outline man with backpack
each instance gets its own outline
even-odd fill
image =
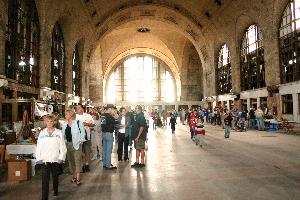
[[[76,120],[78,120],[83,123],[85,130],[85,142],[83,142],[83,147],[82,145],[83,152],[85,159],[85,165],[83,165],[83,169],[82,167],[83,172],[88,172],[90,171],[89,164],[90,159],[91,161],[92,148],[90,128],[95,126],[95,124],[93,118],[90,114],[84,112],[84,109],[82,104],[78,104],[76,107]]]

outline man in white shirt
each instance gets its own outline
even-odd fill
[[[91,145],[92,147],[91,138],[91,132],[90,128],[95,126],[94,120],[90,114],[84,112],[84,109],[82,104],[78,104],[76,107],[76,120],[77,120],[81,121],[84,125],[86,134],[85,139],[86,140],[83,144],[82,149],[83,147],[83,152],[85,156],[85,164],[83,167],[83,172],[89,172],[90,170],[89,165],[90,157],[92,152]]]

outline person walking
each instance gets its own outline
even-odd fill
[[[85,134],[85,140],[82,145],[82,148],[85,159],[85,164],[82,169],[83,173],[88,172],[90,171],[89,162],[91,158],[92,151],[91,147],[92,149],[91,135],[90,128],[95,126],[94,120],[90,114],[84,112],[84,109],[82,104],[78,104],[76,107],[76,120],[78,120],[83,123],[85,130],[84,128]]]
[[[186,113],[184,109],[181,109],[180,114],[180,120],[183,126],[185,123],[184,124],[185,121],[185,117]]]
[[[175,125],[177,124],[175,116],[172,114],[170,120],[169,125],[171,126],[172,134],[175,134]]]
[[[121,109],[120,107],[120,115],[118,119],[119,130],[118,143],[118,151],[117,149],[118,157],[118,161],[129,161],[128,153],[129,137],[129,126],[131,125],[131,121],[129,116],[126,116],[126,110],[123,106]],[[123,153],[124,151],[124,156],[122,159]]]
[[[73,109],[66,109],[65,114],[66,121],[63,125],[62,128],[62,132],[64,136],[66,144],[67,150],[67,158],[69,166],[69,168],[72,173],[72,177],[71,181],[72,183],[76,183],[76,185],[80,185],[81,184],[80,179],[80,173],[82,165],[82,144],[85,140],[85,136],[84,127],[83,123],[78,120],[75,120],[76,116],[76,114]]]
[[[67,150],[62,132],[54,127],[55,121],[55,117],[52,115],[46,115],[46,122],[47,128],[43,129],[39,135],[37,143],[36,156],[37,164],[42,164],[42,200],[48,200],[50,172],[52,174],[53,188],[54,192],[53,196],[58,196],[58,191],[59,181],[58,170],[59,164],[64,162],[66,155]]]
[[[226,116],[224,120],[225,128],[225,136],[224,134],[225,139],[228,139],[230,137],[230,133],[232,125],[232,121],[233,119],[231,113],[229,112],[227,116]]]
[[[103,135],[103,153],[102,157],[103,163],[103,168],[106,169],[117,169],[117,167],[112,165],[111,162],[111,157],[113,145],[113,135],[115,128],[115,122],[116,124],[114,117],[112,116],[113,110],[114,109],[115,109],[114,105],[110,104],[109,104],[105,107],[105,111],[101,116],[101,124]]]
[[[144,115],[142,111],[142,107],[139,105],[137,106],[136,107],[136,119],[133,125],[133,128],[135,136],[135,140],[136,158],[136,162],[130,167],[145,167],[145,143],[147,139],[148,127]]]
[[[163,122],[163,126],[167,126],[167,121],[168,113],[165,109],[162,113]]]
[[[260,131],[264,131],[264,120],[263,118],[264,114],[262,110],[261,110],[259,106],[258,108],[255,112],[255,116],[257,120],[258,130]]]

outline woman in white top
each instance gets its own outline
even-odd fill
[[[129,161],[128,154],[129,136],[129,127],[131,123],[130,122],[130,117],[128,116],[126,116],[126,110],[123,106],[121,109],[120,107],[120,115],[118,119],[118,126],[119,130],[118,139],[118,148],[117,153],[118,151],[118,161],[123,161],[121,160],[128,161]],[[123,152],[123,147],[124,149],[124,157],[122,160]]]
[[[36,156],[37,164],[42,164],[42,199],[48,199],[50,173],[52,173],[53,184],[54,196],[58,196],[58,172],[59,164],[63,163],[65,159],[67,150],[62,132],[54,127],[55,122],[56,118],[52,115],[47,115],[46,120],[47,128],[43,129],[39,135],[37,143]]]

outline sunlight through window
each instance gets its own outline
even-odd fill
[[[128,58],[113,71],[108,80],[107,85],[107,98],[106,98],[108,102],[130,102],[132,103],[143,102],[147,103],[155,101],[160,101],[171,102],[175,100],[175,89],[174,80],[171,74],[167,69],[161,62],[154,58],[149,56],[133,56]]]

